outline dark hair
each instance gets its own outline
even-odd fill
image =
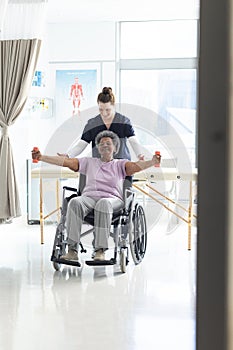
[[[98,146],[102,138],[107,137],[111,138],[116,149],[115,153],[117,153],[119,150],[120,144],[120,140],[118,136],[118,135],[111,131],[106,130],[97,134],[96,139],[95,137],[95,142],[96,146]]]
[[[114,105],[115,103],[115,97],[112,91],[112,88],[110,87],[105,87],[101,90],[103,91],[99,93],[97,99],[97,103],[101,102],[103,103],[107,103],[109,102]]]

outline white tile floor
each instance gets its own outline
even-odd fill
[[[192,251],[187,251],[187,225],[183,223],[171,232],[167,232],[168,213],[164,213],[159,222],[150,229],[147,253],[142,263],[136,267],[131,260],[125,274],[120,273],[119,267],[88,267],[85,263],[81,269],[65,266],[62,271],[56,272],[50,262],[50,258],[55,231],[55,225],[45,225],[45,244],[40,246],[40,233],[38,225],[28,226],[25,218],[15,219],[12,224],[0,224],[1,249],[0,260],[0,350],[49,350],[53,348],[57,350],[91,350],[95,349],[128,350],[195,350],[195,284],[196,262],[196,228],[192,228]],[[89,257],[90,252],[81,259]]]

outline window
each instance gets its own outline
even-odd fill
[[[121,25],[121,34],[120,53],[121,59],[154,58],[196,57],[197,49],[197,20],[169,20],[167,21],[132,22],[123,22]]]
[[[120,33],[121,31],[119,70],[120,88],[120,102],[132,104],[148,109],[148,116],[143,115],[137,125],[137,135],[142,143],[152,150],[156,149],[158,140],[162,141],[170,156],[187,163],[187,158],[192,167],[196,167],[196,94],[197,50],[197,31],[198,25],[197,20],[172,20],[167,21],[133,22],[121,22]],[[152,40],[144,40],[149,36]],[[150,137],[153,133],[154,138]]]

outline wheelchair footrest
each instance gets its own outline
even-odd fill
[[[81,263],[79,261],[75,261],[69,260],[58,258],[51,258],[51,261],[54,262],[61,264],[72,265],[72,266],[81,267]]]
[[[113,259],[109,259],[111,260],[89,260],[85,261],[86,264],[90,266],[102,266],[109,265],[113,265],[117,262]]]

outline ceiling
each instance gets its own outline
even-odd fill
[[[182,14],[185,13],[185,19],[196,11],[196,5],[200,0],[118,0],[48,0],[47,23],[55,23],[83,21],[120,21],[127,20],[131,21],[136,20],[145,20],[177,18],[183,18]]]

